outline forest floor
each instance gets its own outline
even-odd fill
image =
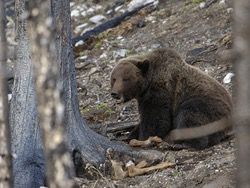
[[[219,81],[231,92],[232,82],[225,76],[232,73],[232,60],[231,56],[232,40],[232,9],[229,1],[216,1],[206,8],[201,8],[197,1],[185,0],[168,0],[164,1],[159,1],[157,8],[151,11],[143,10],[134,16],[120,24],[120,25],[101,34],[88,44],[87,49],[76,52],[76,59],[77,77],[80,106],[83,117],[87,120],[89,124],[107,124],[117,122],[138,121],[138,114],[135,100],[124,104],[118,104],[110,97],[110,73],[116,62],[120,59],[129,55],[150,50],[161,47],[171,47],[177,50],[186,61],[191,64],[198,67]],[[232,138],[210,148],[200,151],[185,150],[177,151],[164,151],[167,160],[174,162],[185,162],[185,164],[149,174],[120,180],[113,180],[107,177],[96,180],[82,180],[82,187],[141,187],[145,188],[150,187],[202,187],[206,188],[227,187],[234,187],[235,183],[234,173],[236,168],[235,163],[235,139]],[[72,14],[74,36],[78,36],[84,29],[94,25],[90,23],[89,19],[95,15],[100,15],[105,16],[104,20],[108,20],[112,17],[105,13],[114,5],[114,1],[88,1],[84,5],[82,0],[78,0],[71,4],[71,9],[76,11],[80,10],[87,12],[82,15]],[[120,132],[116,134],[108,134],[107,136],[112,139],[116,139],[124,133]],[[127,0],[120,10],[116,11],[113,16],[119,15],[120,11],[126,8]]]
[[[232,44],[232,18],[233,10],[229,1],[215,0],[207,7],[201,7],[200,0],[161,0],[155,9],[144,9],[114,28],[102,33],[97,37],[92,40],[82,49],[75,50],[75,58],[80,109],[83,116],[89,124],[99,124],[106,125],[111,123],[137,121],[139,120],[136,101],[134,100],[125,104],[118,104],[110,97],[110,72],[119,59],[130,55],[151,50],[155,48],[164,47],[170,47],[176,49],[187,62],[198,67],[219,81],[232,93],[232,82],[229,76],[233,73],[232,66],[232,56],[231,52]],[[185,149],[178,151],[161,150],[165,155],[165,160],[180,163],[174,167],[144,175],[117,180],[107,177],[91,180],[80,178],[76,181],[83,187],[91,187],[95,188],[104,187],[116,187],[120,188],[127,187],[155,188],[159,187],[182,188],[180,187],[190,188],[194,187],[213,188],[218,188],[235,187],[235,172],[236,168],[235,159],[235,138],[230,138],[215,146],[199,151]],[[97,26],[92,23],[90,18],[97,15],[105,21],[120,14],[125,9],[129,1],[117,0],[75,0],[71,2],[72,28],[74,36],[79,36],[86,29]],[[126,137],[127,131],[119,131],[121,132],[109,133],[107,135],[110,139],[117,140]],[[116,2],[125,3],[114,12],[112,16],[107,14],[107,13]],[[9,25],[13,25],[9,19]],[[10,33],[9,38],[13,38]]]

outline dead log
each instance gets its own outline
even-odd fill
[[[108,29],[113,28],[117,26],[123,21],[127,19],[135,14],[142,9],[153,4],[153,2],[146,4],[142,6],[138,7],[131,11],[127,11],[123,13],[123,14],[105,22],[86,32],[81,36],[76,37],[72,39],[72,42],[73,46],[79,41],[85,41],[91,38],[92,37],[96,36],[105,31]]]

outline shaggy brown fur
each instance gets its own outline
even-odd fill
[[[138,101],[140,117],[140,123],[136,129],[132,133],[130,138],[135,138],[141,140],[147,139],[150,136],[157,136],[164,138],[169,134],[171,130],[185,128],[195,127],[207,124],[231,116],[232,104],[231,98],[229,94],[221,84],[211,77],[204,73],[199,69],[185,63],[175,51],[171,49],[159,49],[145,54],[133,56],[121,60],[113,70],[111,76],[111,96],[124,102],[134,98]],[[224,136],[224,131],[199,138],[185,141],[185,144],[195,148],[203,148],[218,143]]]

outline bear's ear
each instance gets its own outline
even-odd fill
[[[149,68],[149,62],[150,64],[149,60],[145,59],[142,61],[138,61],[134,64],[141,70],[142,74],[146,74]]]
[[[149,59],[144,56],[131,56],[126,59],[133,64],[141,70],[142,74],[146,74],[149,68],[150,61],[149,60]]]

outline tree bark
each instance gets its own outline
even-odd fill
[[[46,171],[48,186],[52,188],[61,187],[72,187],[73,183],[73,171],[71,158],[69,152],[67,152],[66,143],[66,138],[62,124],[64,120],[64,107],[60,96],[62,83],[58,81],[59,75],[59,64],[57,64],[55,56],[56,52],[55,37],[56,26],[54,18],[51,17],[50,6],[51,8],[49,1],[37,0],[29,3],[30,19],[31,23],[29,28],[30,30],[30,36],[32,36],[32,62],[34,67],[34,71],[38,104],[37,104],[39,116],[39,125],[41,129],[46,157]],[[51,0],[52,6],[55,5],[53,0]]]
[[[4,1],[0,1],[0,187],[2,188],[6,188],[11,187],[11,165],[10,158],[11,160],[10,149],[10,133],[8,117],[9,108],[8,107],[7,89],[6,74],[6,59],[7,45],[5,31],[5,25],[6,27],[5,20],[5,16]]]
[[[10,111],[11,139],[11,146],[13,155],[13,171],[14,187],[27,188],[31,188],[43,186],[45,181],[45,174],[43,148],[41,142],[40,131],[38,125],[35,90],[34,87],[33,76],[31,62],[31,57],[30,42],[27,33],[27,24],[26,19],[27,11],[25,8],[25,0],[16,0],[15,4],[16,14],[16,36],[17,46],[16,51],[17,61],[15,67],[15,76]]]
[[[235,39],[234,41],[237,58],[237,62],[235,63],[236,75],[237,83],[235,88],[236,94],[236,100],[235,115],[234,122],[236,126],[237,134],[238,149],[237,156],[238,167],[237,174],[237,187],[245,188],[249,187],[250,183],[250,136],[250,73],[250,21],[250,1],[246,0],[236,0],[235,3],[235,23],[234,27],[235,33]]]
[[[160,160],[163,156],[160,152],[152,151],[135,151],[126,145],[119,142],[113,142],[105,137],[98,134],[90,129],[82,118],[79,109],[78,101],[77,97],[76,76],[71,40],[71,24],[69,0],[62,0],[60,1],[53,1],[52,5],[52,9],[53,17],[55,17],[55,23],[57,24],[56,31],[57,35],[56,37],[57,61],[60,66],[60,80],[63,84],[63,89],[62,93],[63,101],[65,101],[65,120],[64,124],[68,138],[69,147],[72,153],[74,162],[76,168],[80,167],[82,171],[83,169],[82,164],[86,165],[91,164],[97,167],[102,167],[106,160],[106,149],[111,148],[115,151],[121,154],[126,154],[134,158],[143,158],[152,161]]]
[[[43,67],[37,67],[42,70],[37,72],[38,74],[43,73],[47,76],[51,76],[53,78],[46,78],[40,83],[45,90],[56,88],[59,96],[58,89],[61,88],[61,98],[64,104],[64,117],[63,126],[66,131],[68,147],[70,149],[77,172],[81,172],[85,173],[85,166],[91,164],[99,168],[104,167],[103,165],[106,161],[106,150],[110,148],[122,156],[126,155],[132,158],[142,158],[154,162],[162,159],[163,155],[159,152],[155,151],[135,151],[126,145],[118,142],[112,142],[105,137],[98,134],[91,130],[82,118],[79,109],[77,96],[76,79],[71,39],[71,25],[69,0],[51,0],[52,26],[55,24],[55,36],[53,36],[55,41],[55,56],[46,57],[42,56],[38,58],[46,62],[54,59],[56,64],[52,63],[51,71]],[[11,103],[11,114],[10,118],[12,138],[12,151],[15,156],[13,164],[14,182],[14,187],[38,187],[44,185],[45,175],[45,166],[43,150],[38,122],[36,104],[36,94],[34,89],[34,85],[31,61],[31,51],[29,47],[30,43],[27,33],[27,13],[25,9],[25,0],[16,0],[16,13],[17,51],[17,61],[15,75],[13,95]],[[46,99],[50,96],[55,97],[56,101],[58,96],[54,96],[51,92],[37,98],[39,106],[49,109],[49,114],[57,113],[58,108],[47,103]],[[51,125],[54,123],[58,129],[61,122],[52,122],[52,119],[47,119],[45,112],[39,111],[45,119],[41,119],[40,124],[45,130],[43,136],[52,126],[44,127],[45,122]],[[58,149],[56,146],[50,147],[50,140],[46,140],[46,154],[53,154],[48,149]],[[56,79],[57,75],[54,66],[59,68],[59,79]],[[39,33],[36,39],[37,44],[41,44],[44,40],[39,41]],[[50,139],[54,133],[44,136],[46,139]],[[47,173],[53,178],[57,176],[55,171],[54,174]],[[33,10],[32,14],[36,15],[38,10]],[[44,79],[44,77],[37,77],[37,83],[40,79]],[[54,49],[53,44],[48,46],[52,48],[52,54]],[[40,87],[37,94],[43,93]],[[57,161],[61,159],[61,155],[58,155]],[[48,53],[48,48],[45,51],[39,53]],[[50,71],[51,75],[47,75],[46,71]],[[37,30],[42,29],[37,24]],[[50,19],[45,22],[49,23]],[[59,139],[61,142],[64,138]],[[38,52],[36,48],[34,52]],[[58,167],[52,166],[54,169]],[[47,14],[43,11],[42,14]],[[53,160],[56,160],[53,155]],[[63,164],[63,162],[58,163]]]

